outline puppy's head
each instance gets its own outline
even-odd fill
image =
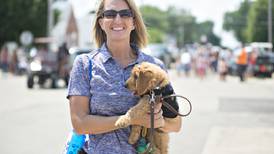
[[[134,66],[134,67],[129,78],[126,82],[126,87],[130,90],[134,92],[134,94],[141,96],[142,95],[146,93],[150,90],[151,90],[157,86],[163,87],[169,83],[168,78],[168,76],[166,72],[158,66],[154,64],[146,62],[144,62],[139,65]]]

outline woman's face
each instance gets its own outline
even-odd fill
[[[105,0],[103,18],[99,19],[99,23],[102,29],[106,34],[108,43],[110,41],[125,41],[129,42],[130,38],[130,34],[133,29],[134,31],[134,24],[133,15],[127,4],[124,0]]]

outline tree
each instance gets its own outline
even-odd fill
[[[220,38],[214,34],[213,30],[214,26],[214,23],[211,21],[205,21],[198,24],[198,34],[199,38],[203,35],[205,35],[207,37],[207,41],[213,44],[214,45],[220,45]]]
[[[1,28],[0,29],[0,45],[2,46],[5,42],[10,41],[14,41],[18,42],[20,34],[25,30],[28,30],[32,32],[35,37],[41,36],[45,36],[47,32],[47,1],[45,0],[27,0],[23,1],[13,0],[1,0],[0,11],[1,16],[0,21]]]
[[[267,42],[268,40],[268,23],[267,25],[268,17],[268,0],[259,0],[255,2],[254,3],[254,4],[250,10],[249,14],[248,15],[248,24],[246,32],[247,32],[247,40],[250,42]],[[272,11],[273,13],[273,9],[272,7]]]
[[[165,34],[168,28],[167,17],[165,12],[156,7],[145,5],[140,8],[141,11],[144,19],[144,21],[148,29],[149,39],[149,41],[152,43],[159,43],[163,42],[165,38]]]
[[[196,29],[196,18],[194,17],[188,12],[182,9],[177,9],[174,7],[169,7],[167,11],[168,16],[168,20],[169,26],[168,33],[173,36],[177,39],[177,45],[178,47],[182,47],[185,43],[191,43],[198,39],[197,38],[195,33]]]
[[[160,43],[171,37],[176,38],[176,42],[178,47],[182,47],[186,43],[191,43],[200,41],[200,36],[205,35],[209,38],[209,41],[214,41],[210,43],[212,43],[219,46],[220,40],[213,32],[214,23],[209,21],[201,24],[196,22],[196,18],[189,12],[182,9],[178,9],[174,7],[168,7],[167,11],[163,11],[156,7],[150,6],[145,5],[140,8],[141,11],[150,36],[149,43]]]
[[[246,30],[249,11],[252,5],[252,2],[249,0],[244,0],[240,5],[239,9],[235,11],[225,13],[224,17],[224,21],[223,28],[228,31],[232,30],[234,34],[237,39],[242,42],[246,42],[247,41],[247,37]]]

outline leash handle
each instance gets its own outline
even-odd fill
[[[192,105],[189,99],[185,97],[180,95],[173,94],[171,95],[162,97],[163,105],[169,109],[171,111],[180,116],[184,117],[189,115],[192,111]],[[177,97],[182,98],[188,102],[189,106],[189,111],[185,114],[181,114],[175,110],[172,106],[164,101],[165,98],[170,98],[173,97]]]

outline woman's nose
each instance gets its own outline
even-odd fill
[[[122,18],[121,17],[118,13],[114,19],[114,21],[121,21]]]

